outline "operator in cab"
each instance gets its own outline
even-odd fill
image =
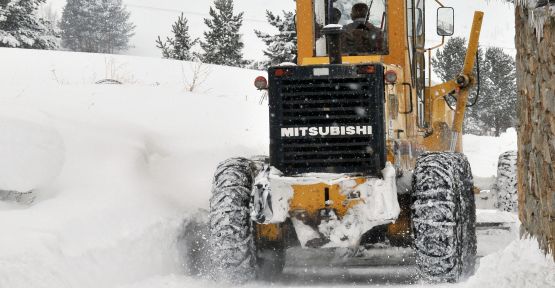
[[[369,54],[373,54],[382,51],[383,33],[380,28],[377,27],[368,21],[369,15],[369,7],[364,3],[357,3],[352,8],[351,17],[353,22],[344,26],[344,31],[342,34],[342,51],[346,54],[350,55]]]

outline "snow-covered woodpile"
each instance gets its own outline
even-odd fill
[[[543,249],[548,252],[552,252],[555,259],[555,6],[548,1],[541,2],[521,0],[517,1],[516,14],[516,31],[518,91],[519,105],[518,110],[520,122],[519,133],[519,195],[520,217],[523,224],[529,233],[538,238]]]

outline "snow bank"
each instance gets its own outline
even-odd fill
[[[176,201],[186,202],[193,207],[207,207],[212,175],[217,163],[229,157],[268,154],[268,117],[267,106],[261,103],[262,93],[254,88],[252,80],[262,72],[211,65],[202,65],[200,72],[206,78],[190,92],[190,84],[199,65],[195,63],[148,58],[96,54],[10,49],[0,48],[0,63],[11,69],[0,69],[0,84],[4,88],[0,98],[0,106],[17,105],[48,114],[68,145],[69,163],[88,161],[87,165],[100,169],[103,163],[93,161],[105,158],[108,163],[122,158],[108,149],[104,151],[87,144],[99,141],[103,144],[118,139],[130,147],[121,150],[140,150],[142,161],[148,161],[147,169],[150,179],[156,182],[159,189],[173,195]],[[112,78],[122,81],[125,85],[95,85],[96,80]],[[64,168],[65,174],[87,179],[86,175],[74,175],[84,169],[78,163],[75,171]],[[183,197],[184,193],[191,193],[192,197]]]
[[[525,288],[548,287],[555,287],[555,264],[551,257],[543,254],[540,250],[537,241],[533,239],[516,240],[510,244],[503,250],[485,257],[480,260],[480,265],[478,270],[474,276],[461,286],[466,287],[484,287]]]
[[[27,89],[53,86],[62,87],[94,84],[98,81],[106,79],[114,79],[126,84],[151,86],[155,87],[169,85],[190,91],[196,74],[197,77],[193,92],[219,97],[233,96],[237,99],[251,97],[255,98],[261,94],[255,90],[253,83],[256,76],[265,75],[265,72],[213,65],[201,64],[191,62],[129,56],[53,51],[26,50],[6,48],[0,48],[0,64],[10,69],[0,69],[1,83],[8,86],[21,88],[10,96],[24,96]],[[49,94],[43,93],[43,96],[53,96]],[[206,110],[210,107],[198,107]]]
[[[7,156],[2,160],[36,162],[28,171],[6,175],[19,176],[17,183],[20,189],[37,186],[39,181],[26,176],[44,175],[33,170],[54,172],[61,159],[66,159],[59,175],[37,189],[39,197],[32,206],[0,204],[0,287],[20,288],[33,287],[111,287],[139,281],[160,275],[185,273],[176,242],[181,231],[181,223],[199,208],[207,208],[212,177],[217,163],[229,157],[265,154],[268,148],[268,114],[266,105],[259,104],[261,95],[251,83],[261,72],[205,65],[209,72],[206,84],[193,92],[188,92],[186,78],[194,76],[195,63],[132,57],[10,49],[0,49],[0,63],[10,69],[0,69],[0,107],[7,107],[0,110],[0,156]],[[96,81],[115,74],[125,85],[94,85]],[[114,74],[104,60],[111,59],[123,68]],[[13,155],[4,154],[1,149],[11,149]],[[17,154],[26,155],[23,159],[15,158]],[[56,142],[56,132],[63,142]]]
[[[495,177],[497,174],[497,165],[499,156],[506,151],[517,150],[517,133],[514,128],[510,128],[499,137],[480,136],[472,135],[464,135],[463,140],[463,146],[464,152],[467,156],[471,165],[472,170],[474,177]]]
[[[57,130],[49,124],[50,121],[46,114],[15,106],[0,106],[0,160],[0,190],[7,191],[28,192],[41,186],[48,184],[60,173],[64,160],[64,150],[63,141]]]

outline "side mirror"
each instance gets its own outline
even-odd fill
[[[440,36],[452,36],[454,33],[454,9],[451,7],[440,7],[437,11],[437,34]]]

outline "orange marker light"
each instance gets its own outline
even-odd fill
[[[267,79],[263,76],[259,76],[255,79],[254,83],[255,87],[259,90],[263,90],[268,89],[268,83]]]
[[[359,74],[374,74],[376,71],[376,67],[372,65],[365,65],[363,66],[359,66],[357,72]]]

